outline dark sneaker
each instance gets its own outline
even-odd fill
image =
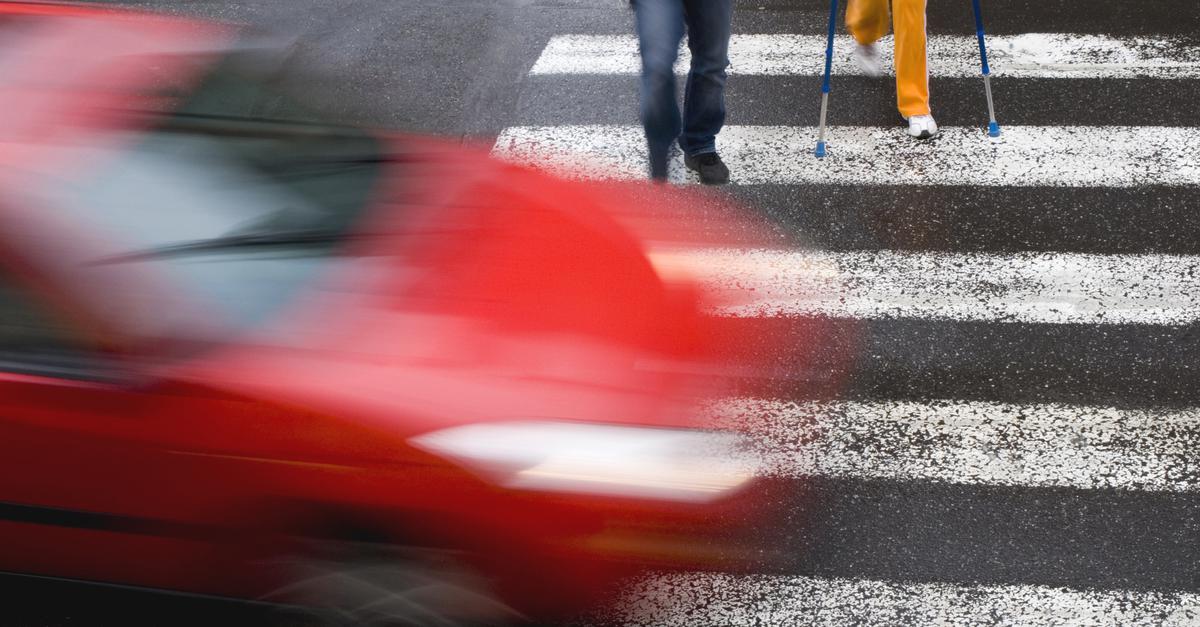
[[[719,185],[729,183],[729,170],[715,151],[698,155],[685,157],[685,164],[688,169],[698,172],[702,183],[708,185]]]

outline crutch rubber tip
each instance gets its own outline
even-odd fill
[[[991,137],[999,137],[1001,133],[1000,128],[997,122],[990,122],[988,128],[988,135]]]
[[[826,156],[826,143],[823,141],[819,141],[817,145],[815,152],[815,156],[818,158],[822,158]]]

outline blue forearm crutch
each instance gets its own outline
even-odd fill
[[[838,0],[831,0],[831,3],[823,83],[819,123],[819,135],[815,155],[819,158],[826,156],[826,144],[825,140],[827,111],[830,88],[831,71],[837,11]]]
[[[976,31],[981,58],[982,71],[989,114],[988,136],[999,137],[1000,129],[996,119],[990,82],[990,69],[988,64],[983,23],[980,0],[972,0],[975,19]]]

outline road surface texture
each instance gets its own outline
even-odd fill
[[[734,324],[787,332],[818,316],[857,333],[854,360],[842,395],[813,399],[810,378],[822,362],[794,372],[794,345],[761,346],[777,366],[777,378],[713,407],[721,419],[751,428],[769,473],[784,486],[803,486],[819,512],[796,512],[797,524],[761,530],[790,560],[759,574],[665,574],[631,582],[622,602],[585,621],[640,625],[1200,625],[1200,120],[1200,5],[1193,0],[989,0],[985,3],[1001,137],[990,140],[969,0],[929,0],[930,63],[934,113],[944,133],[926,144],[903,137],[890,78],[864,77],[849,61],[849,40],[839,39],[830,108],[829,157],[813,158],[828,4],[820,0],[736,0],[727,128],[718,143],[734,174],[726,193],[769,219],[779,237],[774,248],[715,250],[655,261],[700,267],[707,281],[748,291],[743,303],[712,313]],[[305,55],[339,77],[324,105],[344,119],[453,136],[491,146],[495,155],[549,169],[592,178],[639,178],[647,170],[637,116],[637,59],[630,11],[621,0],[161,0],[139,4],[220,19],[281,24],[305,34]],[[17,618],[32,625],[128,624],[147,605],[133,593],[101,592],[89,597],[105,610],[42,608]],[[151,607],[170,616],[191,616],[203,602]],[[679,184],[695,183],[679,159],[670,172]]]

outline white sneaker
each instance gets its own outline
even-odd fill
[[[937,135],[938,131],[938,127],[932,115],[919,115],[908,118],[908,128],[907,133],[911,136],[918,139],[929,139]]]
[[[855,60],[859,66],[866,75],[875,77],[883,75],[883,67],[878,43],[873,43],[869,44],[856,44],[853,55]]]

